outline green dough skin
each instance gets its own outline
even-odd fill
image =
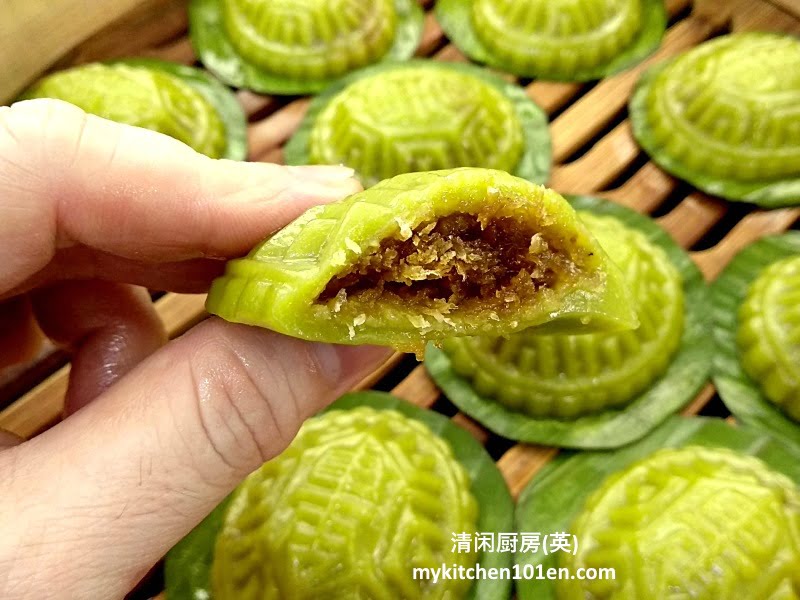
[[[800,492],[789,478],[772,470],[760,460],[725,449],[691,446],[679,449],[664,449],[610,477],[587,499],[585,507],[569,529],[579,541],[577,554],[561,553],[560,564],[576,572],[578,568],[615,568],[616,580],[559,579],[556,586],[558,600],[619,600],[688,598],[708,600],[723,598],[774,599],[797,599],[800,588]]]
[[[663,0],[518,0],[439,0],[436,5],[437,18],[446,34],[455,45],[472,59],[521,76],[560,81],[588,81],[602,78],[638,63],[657,48],[666,28],[667,20]]]
[[[192,42],[205,66],[228,84],[264,93],[283,94],[306,94],[319,92],[350,71],[385,60],[403,60],[411,57],[419,44],[423,27],[424,13],[416,0],[378,0],[367,2],[355,0],[192,0],[189,7],[190,26]]]
[[[800,423],[800,255],[781,260],[768,267],[751,286],[748,295],[739,312],[739,324],[737,339],[743,370],[760,386],[765,397],[778,406],[791,418]]]
[[[614,217],[597,216],[590,212],[578,212],[581,219],[604,248],[608,249],[613,262],[622,269],[641,326],[631,331],[574,335],[544,335],[524,331],[506,338],[457,338],[444,341],[442,348],[449,357],[454,371],[471,382],[477,393],[529,416],[569,419],[624,406],[647,389],[665,372],[680,344],[684,321],[684,300],[681,276],[662,248],[650,241],[641,231],[628,227]]]
[[[391,45],[397,25],[397,14],[392,0],[375,0],[371,2],[360,2],[356,0],[306,0],[220,0],[225,29],[234,47],[243,58],[270,72],[296,79],[320,79],[339,76],[343,73],[376,61],[386,53]],[[297,30],[307,32],[301,37],[296,34]],[[349,18],[336,18],[344,14]],[[287,27],[290,22],[294,30]]]
[[[800,199],[800,94],[800,40],[788,34],[750,32],[727,35],[705,43],[671,60],[653,67],[642,76],[631,99],[630,112],[634,136],[654,161],[667,171],[709,193],[731,200],[749,201],[769,208],[797,204]]]
[[[499,171],[467,168],[397,176],[340,202],[315,207],[254,249],[246,258],[229,262],[225,276],[214,281],[206,304],[209,311],[231,321],[259,325],[302,339],[349,344],[378,344],[419,351],[426,340],[491,333],[501,335],[539,325],[542,331],[584,331],[620,330],[637,326],[621,275],[564,199],[550,190]],[[466,296],[454,303],[425,286],[460,281],[465,271],[467,285],[476,277],[492,276],[494,271],[458,262],[475,256],[470,250],[431,248],[422,243],[403,261],[394,260],[391,268],[402,267],[403,279],[390,270],[386,287],[377,298],[370,279],[376,271],[327,299],[321,297],[335,282],[346,281],[355,265],[387,257],[381,244],[415,243],[445,217],[466,214],[486,232],[493,223],[511,223],[524,241],[510,248],[534,262],[532,267],[523,267],[507,285],[500,280],[475,297]],[[508,247],[505,238],[488,243],[493,251]],[[458,238],[458,231],[442,234],[446,242]],[[541,269],[544,280],[530,274]],[[368,283],[367,291],[359,291],[358,284]],[[517,280],[528,289],[515,288]]]
[[[233,495],[217,539],[211,576],[214,600],[276,600],[280,599],[383,600],[438,600],[464,598],[472,582],[458,579],[441,580],[436,584],[411,578],[414,567],[438,568],[442,563],[474,566],[475,553],[452,553],[452,532],[472,532],[476,529],[477,507],[466,472],[445,441],[434,435],[426,426],[395,411],[362,407],[349,410],[330,411],[307,422],[288,449],[247,478]]]
[[[155,61],[151,63],[96,63],[56,72],[42,79],[23,94],[22,99],[43,98],[55,98],[69,102],[89,113],[118,122],[158,131],[180,140],[196,150],[213,158],[225,157],[227,150],[226,126],[213,102],[189,80],[163,69]]]
[[[753,457],[759,460],[752,469],[737,458],[729,463],[724,457],[719,463],[744,466],[725,469],[725,479],[689,489],[687,484],[699,476],[713,475],[719,471],[689,460],[689,468],[676,461],[675,477],[668,468],[652,477],[655,483],[666,482],[667,488],[632,486],[631,502],[639,502],[642,510],[616,509],[610,513],[619,530],[597,540],[608,548],[609,563],[621,557],[630,565],[637,565],[637,547],[631,544],[619,554],[612,546],[622,540],[630,540],[638,527],[649,527],[648,533],[663,523],[662,538],[639,536],[644,553],[654,554],[647,544],[664,547],[664,556],[670,556],[684,545],[699,564],[715,544],[725,553],[718,572],[721,579],[739,574],[743,579],[770,569],[769,562],[758,564],[734,559],[735,571],[729,570],[730,559],[737,556],[735,545],[724,543],[726,532],[738,537],[737,524],[743,525],[741,533],[764,527],[766,535],[749,539],[743,548],[757,554],[751,546],[766,548],[780,537],[797,540],[797,508],[785,503],[794,517],[775,519],[775,513],[757,514],[754,520],[744,523],[741,516],[755,505],[773,507],[781,502],[764,502],[764,495],[774,490],[773,498],[780,498],[784,484],[776,474],[786,475],[796,486],[800,483],[800,446],[792,446],[755,427],[739,423],[734,426],[718,418],[671,416],[643,438],[611,451],[561,452],[538,471],[519,496],[515,516],[515,531],[539,532],[544,536],[559,532],[575,533],[572,528],[594,493],[620,474],[638,463],[638,472],[643,473],[642,463],[664,448],[707,448],[716,454],[720,450],[733,451],[736,457]],[[652,506],[657,513],[664,492],[699,496],[714,486],[724,489],[717,495],[711,494],[710,503],[693,503],[688,508],[699,521],[689,524],[699,535],[687,543],[688,531],[679,528],[687,519],[669,506],[664,507],[664,520],[658,516],[648,526],[643,520],[646,507]],[[518,580],[516,589],[518,600],[562,600],[556,579]],[[559,568],[566,558],[561,551],[547,552],[517,552],[515,560],[521,570]],[[670,599],[696,598],[700,600],[754,600],[797,599],[795,595],[748,594],[744,584],[744,593],[714,594],[692,596],[680,587]],[[747,494],[751,489],[741,476],[747,472],[776,485],[766,484],[763,493],[736,500],[732,509],[722,499],[745,488]],[[656,584],[659,573],[667,573],[666,562],[659,556],[647,565],[649,572],[642,577],[642,585]],[[578,556],[591,556],[599,562],[602,549],[591,540],[578,537]],[[617,570],[616,581],[606,581],[610,586],[624,586],[634,574],[629,570]],[[636,599],[663,598],[668,589],[662,588],[659,593],[637,595]],[[607,600],[621,600],[628,596],[612,594],[616,587],[601,597]],[[598,579],[588,585],[599,591],[602,587]],[[792,552],[792,544],[786,544],[783,557]],[[785,496],[797,498],[798,487]],[[677,498],[676,509],[687,506]],[[669,535],[675,531],[675,543],[669,542]],[[629,477],[624,481],[633,482],[635,478]],[[620,497],[605,495],[612,500]]]
[[[475,65],[425,60],[411,60],[404,62],[388,62],[362,69],[343,78],[314,99],[300,126],[283,150],[287,164],[344,164],[355,169],[360,180],[367,188],[382,179],[409,172],[470,166],[500,169],[535,183],[545,184],[549,177],[552,155],[547,115],[526,94],[523,88]]]
[[[366,185],[403,173],[472,166],[512,171],[521,157],[523,146],[521,127],[512,103],[493,87],[465,74],[448,70],[396,69],[382,75],[360,80],[335,97],[318,117],[311,133],[310,156],[312,164],[344,164],[355,169]]]
[[[764,381],[755,371],[765,369],[778,354],[773,348],[762,355],[752,350],[758,346],[748,342],[749,349],[743,347],[748,338],[753,339],[747,329],[756,325],[755,321],[745,325],[745,320],[757,319],[758,305],[768,306],[756,297],[752,298],[747,309],[748,297],[755,285],[773,265],[786,261],[786,264],[800,256],[800,232],[790,231],[779,235],[763,237],[745,248],[734,257],[716,279],[711,288],[711,309],[715,347],[713,361],[713,380],[722,400],[738,421],[760,428],[792,445],[800,447],[800,426],[782,406],[769,399],[765,394]],[[780,316],[774,312],[780,306],[770,299],[768,318],[772,324],[770,332],[760,331],[760,337],[781,343],[783,337],[774,335],[782,321],[790,331],[793,319],[782,309]],[[771,299],[779,297],[784,284],[776,278],[769,286]],[[759,379],[754,380],[745,369],[745,361],[753,363],[748,366]],[[744,360],[743,350],[753,353],[752,358]],[[788,345],[781,354],[791,356],[793,351],[786,353]],[[770,282],[764,278],[759,288]]]
[[[573,3],[567,10],[563,3],[545,3],[538,0],[474,0],[472,8],[472,24],[480,40],[494,56],[510,65],[514,71],[544,73],[560,70],[568,65],[575,70],[595,68],[611,59],[631,43],[641,26],[642,8],[640,0],[588,0]],[[589,12],[587,4],[605,5],[606,11]],[[593,52],[587,52],[587,46],[592,48]]]
[[[493,460],[484,447],[467,431],[442,414],[421,408],[388,393],[373,391],[345,394],[323,412],[346,411],[367,407],[371,410],[396,412],[423,425],[428,434],[444,441],[454,457],[467,474],[470,494],[477,503],[477,518],[473,531],[497,533],[514,531],[513,517],[514,505],[505,481]],[[230,495],[167,554],[164,571],[167,596],[168,600],[214,600],[211,584],[211,574],[217,537],[224,526],[227,511],[234,493]],[[472,582],[466,593],[450,600],[508,600],[512,595],[512,581],[508,579],[481,579]],[[485,568],[509,569],[513,562],[513,554],[492,552],[482,548],[474,558]],[[452,551],[452,545],[447,545],[445,550]],[[443,468],[450,473],[450,466]]]

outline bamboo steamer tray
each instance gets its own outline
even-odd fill
[[[671,23],[659,51],[640,65],[599,82],[581,84],[521,81],[527,92],[550,116],[555,167],[548,185],[560,192],[602,196],[654,217],[693,258],[708,281],[713,280],[739,250],[761,237],[800,226],[800,207],[766,211],[713,198],[659,170],[635,143],[627,116],[627,102],[637,78],[646,67],[730,31],[767,30],[800,34],[800,0],[665,0]],[[192,65],[197,60],[187,35],[187,17],[183,0],[124,0],[100,15],[82,16],[79,26],[62,28],[51,45],[39,53],[38,62],[26,58],[27,73],[0,71],[0,81],[9,82],[5,94],[16,92],[47,68],[56,69],[97,60],[133,55],[152,56]],[[488,448],[515,498],[535,474],[558,453],[557,449],[511,442],[489,432],[451,405],[413,357],[397,354],[356,387],[382,389],[415,404],[445,413]],[[0,426],[27,439],[60,421],[69,372],[68,358],[59,350],[47,345],[35,360],[0,375]],[[306,98],[281,98],[240,91],[236,94],[249,117],[248,138],[249,160],[282,163],[283,145],[302,120],[310,101]],[[178,336],[207,316],[203,309],[204,295],[156,294],[155,305],[171,337]],[[428,11],[418,55],[444,61],[462,62],[467,59],[446,39],[431,10],[433,0],[419,0]],[[704,411],[723,415],[713,385],[709,383],[683,411],[686,417]],[[6,0],[27,7],[38,3]],[[76,0],[59,0],[77,5]]]

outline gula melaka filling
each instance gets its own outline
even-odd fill
[[[532,299],[541,288],[554,288],[579,268],[571,258],[558,250],[529,225],[508,217],[500,217],[484,220],[473,214],[455,213],[424,224],[405,234],[405,238],[384,240],[377,251],[366,256],[346,271],[331,280],[317,302],[333,302],[337,311],[349,302],[365,308],[374,302],[391,301],[422,308],[435,306],[446,312],[457,309],[466,311],[480,307],[501,311],[509,306]]]

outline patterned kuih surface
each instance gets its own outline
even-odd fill
[[[333,98],[317,118],[310,139],[310,163],[345,164],[357,170],[369,184],[396,174],[464,166],[477,166],[513,172],[523,152],[523,134],[513,103],[497,89],[475,77],[459,71],[416,67],[394,69],[358,81]]]
[[[642,21],[642,6],[640,0],[572,0],[555,2],[547,0],[475,0],[472,9],[473,26],[480,39],[490,51],[517,70],[544,73],[561,70],[578,70],[596,67],[608,61],[629,45],[639,31]]]
[[[25,98],[47,97],[61,99],[80,107],[87,112],[115,121],[158,131],[180,140],[200,152],[215,158],[223,156],[226,148],[225,127],[214,106],[194,87],[180,78],[158,69],[120,64],[93,64],[57,72],[45,78],[26,92]]]
[[[234,494],[216,543],[212,577],[215,600],[327,599],[384,598],[389,588],[393,597],[430,600],[462,597],[473,582],[462,579],[441,580],[437,584],[412,578],[413,567],[439,568],[442,563],[473,566],[476,558],[472,552],[451,553],[451,533],[476,530],[477,507],[466,471],[454,457],[447,443],[421,423],[395,412],[364,407],[345,411],[333,411],[307,422],[288,449],[249,477]]]
[[[614,581],[566,579],[557,582],[559,600],[591,600],[603,598],[657,600],[680,597],[710,600],[725,598],[795,599],[800,583],[800,494],[791,479],[768,468],[761,460],[725,449],[690,447],[663,450],[611,477],[589,498],[570,530],[581,542],[577,555],[562,553],[560,563],[575,572],[579,567],[615,568],[617,576]]]
[[[320,92],[346,73],[383,60],[405,60],[412,56],[419,44],[423,28],[424,14],[416,0],[269,0],[191,0],[189,4],[190,39],[204,66],[229,85],[274,94],[304,94]]]
[[[597,79],[635,65],[658,48],[667,23],[664,0],[437,0],[436,17],[452,42],[471,59],[520,76],[563,81],[587,81]]]
[[[631,102],[631,114],[634,133],[644,148],[660,166],[708,192],[735,200],[746,200],[769,205],[800,203],[800,41],[793,36],[769,33],[744,33],[725,36],[705,43],[678,57],[647,72],[640,82]]]
[[[798,271],[800,256],[800,232],[792,231],[776,236],[766,236],[747,246],[737,254],[712,285],[712,301],[710,308],[714,323],[715,351],[714,360],[714,382],[722,399],[738,421],[764,428],[775,436],[800,447],[800,424],[797,419],[800,354],[800,333]]]
[[[744,370],[761,388],[765,396],[783,410],[800,425],[800,255],[781,260],[768,267],[751,286],[747,297],[739,312],[739,324],[737,341],[741,354],[741,363]]]
[[[317,79],[335,76],[380,59],[392,45],[397,24],[397,16],[393,0],[288,0],[221,0],[223,19],[230,40],[239,53],[249,61],[271,72],[293,78],[307,77]]]

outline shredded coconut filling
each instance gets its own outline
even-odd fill
[[[500,311],[530,300],[540,289],[557,287],[563,277],[575,273],[578,267],[566,253],[555,248],[527,223],[508,217],[495,217],[484,220],[473,214],[457,213],[421,225],[400,239],[385,239],[378,249],[364,256],[349,268],[331,280],[317,299],[319,303],[330,303],[336,313],[347,303],[357,303],[363,310],[373,303],[392,301],[404,304],[411,311],[440,320],[457,307],[466,310],[479,308]]]

